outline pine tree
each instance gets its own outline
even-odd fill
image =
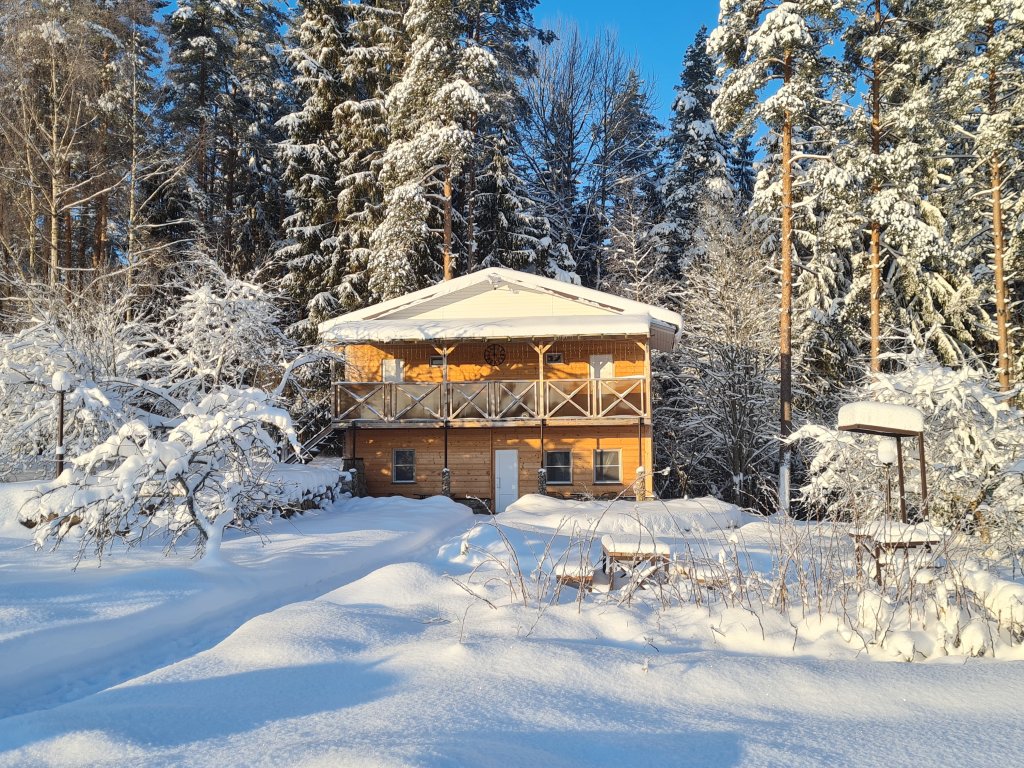
[[[824,202],[835,215],[844,205],[843,196],[856,198],[844,215],[856,229],[852,234],[854,266],[858,273],[848,301],[851,307],[863,306],[862,294],[867,293],[871,370],[882,370],[883,327],[905,329],[905,337],[895,340],[898,348],[909,341],[918,347],[929,344],[947,364],[961,359],[981,321],[974,309],[976,295],[969,274],[946,240],[946,218],[933,206],[942,173],[940,166],[944,137],[933,128],[940,123],[930,119],[930,99],[920,85],[920,73],[926,72],[917,9],[911,17],[901,3],[869,0],[856,4],[845,36],[848,61],[855,76],[849,86],[851,102],[861,96],[854,118],[844,124],[843,141],[834,154],[835,162],[844,168],[848,184],[840,185],[839,195],[824,189]]]
[[[823,82],[832,68],[823,52],[826,41],[838,24],[836,5],[826,0],[798,0],[794,2],[764,2],[760,0],[727,0],[722,4],[720,23],[709,39],[708,50],[718,57],[725,72],[722,88],[712,109],[715,118],[726,132],[738,128],[750,134],[759,120],[778,135],[780,146],[781,221],[779,251],[781,286],[780,331],[780,432],[783,442],[780,451],[780,508],[788,514],[790,497],[789,476],[791,450],[785,441],[793,430],[792,323],[794,232],[794,135],[796,127],[807,129],[821,95]]]
[[[734,154],[731,146],[719,132],[711,112],[718,86],[715,62],[707,50],[708,29],[701,27],[684,57],[680,84],[675,87],[676,97],[672,106],[673,112],[665,145],[667,163],[662,192],[665,200],[668,247],[671,254],[672,273],[680,278],[690,265],[701,260],[706,254],[710,223],[731,218],[736,204],[729,166]],[[744,185],[753,183],[750,174],[752,162],[748,153],[735,159],[746,164],[739,172]]]
[[[984,295],[992,297],[996,327],[995,367],[1000,387],[1007,391],[1013,383],[1014,364],[1011,313],[1012,298],[1008,289],[1015,231],[1009,209],[1024,190],[1024,165],[1020,161],[1024,138],[1024,68],[1021,63],[1024,52],[1024,10],[1016,0],[941,0],[936,7],[938,21],[926,36],[927,64],[933,73],[930,83],[936,107],[931,117],[947,137],[952,158],[951,182],[945,193],[946,208],[952,223],[953,251],[966,256],[964,267],[988,278]]]

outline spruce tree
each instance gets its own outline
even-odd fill
[[[237,3],[226,0],[181,0],[163,23],[170,57],[163,108],[170,144],[187,172],[176,191],[177,212],[189,221],[182,234],[216,255],[223,265],[240,274],[261,266],[275,249],[285,211],[275,146],[281,137],[275,124],[288,107],[283,66],[281,29],[284,19],[282,8],[271,0]]]
[[[746,162],[747,166],[740,171],[744,185],[753,183],[748,174],[752,162],[749,156],[734,155],[730,145],[717,129],[712,110],[718,85],[715,61],[707,50],[708,29],[701,27],[685,54],[679,83],[676,87],[668,136],[665,141],[666,167],[662,189],[666,211],[666,234],[673,275],[680,278],[690,265],[705,258],[710,227],[717,221],[732,219],[737,193],[730,178],[730,160]]]

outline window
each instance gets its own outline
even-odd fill
[[[572,456],[571,451],[545,451],[545,465],[548,484],[555,485],[568,485],[572,484]]]
[[[621,483],[621,450],[594,450],[594,480],[595,484]]]
[[[415,468],[415,450],[411,449],[393,449],[392,472],[392,483],[416,483]]]
[[[563,353],[559,352],[546,352],[545,355],[545,364],[563,364],[564,360]]]
[[[444,357],[441,355],[434,355],[429,357],[429,367],[443,367],[444,363]]]

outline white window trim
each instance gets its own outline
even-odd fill
[[[594,449],[592,456],[592,466],[594,481],[594,485],[621,485],[623,476],[622,457],[622,449]],[[597,480],[597,470],[598,464],[596,458],[597,452],[608,453],[614,453],[618,454],[618,459],[619,479],[614,481],[608,480]]]
[[[415,449],[409,448],[392,448],[391,479],[391,484],[402,484],[407,485],[416,483],[416,453]],[[413,480],[396,480],[396,466],[397,451],[411,451],[413,455],[413,461],[412,465],[413,471]],[[401,466],[411,466],[406,463]]]
[[[547,484],[549,485],[564,486],[569,486],[573,484],[573,453],[571,449],[565,450],[559,449],[545,451],[545,469],[547,470],[549,466],[547,456],[548,454],[558,452],[564,452],[569,454],[569,464],[568,462],[569,477],[569,481],[556,481],[549,478]]]

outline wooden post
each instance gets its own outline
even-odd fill
[[[449,282],[453,277],[452,252],[452,189],[450,175],[450,171],[446,170],[443,189],[444,199],[444,256],[443,260],[444,280]]]
[[[65,390],[61,388],[58,392],[58,412],[57,431],[56,462],[56,477],[60,476],[64,469],[64,420],[65,398]]]
[[[906,497],[905,488],[904,463],[902,447],[902,437],[896,436],[897,450],[898,478],[901,522],[906,523],[907,519]]]
[[[922,501],[921,502],[921,513],[922,519],[927,519],[928,515],[928,495],[926,471],[924,437],[923,431],[917,437],[919,453],[921,492]]]

